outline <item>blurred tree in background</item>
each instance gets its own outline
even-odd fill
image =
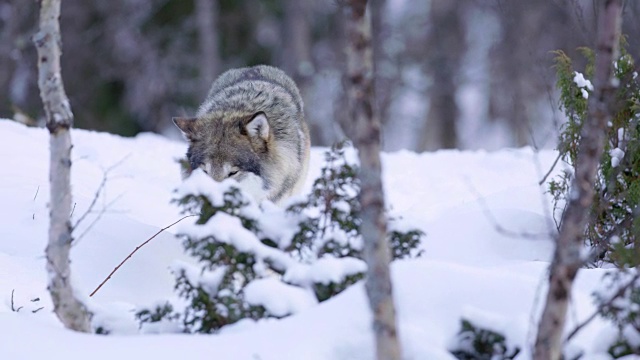
[[[344,72],[343,35],[338,3],[332,0],[122,0],[107,1],[65,0],[62,10],[63,70],[67,91],[76,114],[76,126],[131,136],[143,130],[178,136],[170,121],[171,116],[192,115],[215,77],[227,69],[263,63],[281,67],[295,79],[303,94],[314,145],[330,145],[344,136],[339,119],[346,116],[340,76]],[[592,0],[370,0],[373,25],[377,107],[382,121],[385,149],[493,148],[528,145],[554,147],[562,117],[558,109],[551,50],[562,50],[574,59],[578,46],[592,46],[595,14]],[[30,39],[37,29],[37,2],[32,0],[0,0],[0,118],[37,119],[43,118],[37,90],[36,55]],[[623,34],[638,34],[640,6],[637,1],[625,1]],[[640,37],[628,36],[628,51],[636,58],[640,53]]]

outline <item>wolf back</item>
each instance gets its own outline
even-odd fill
[[[299,191],[305,180],[308,166],[310,145],[308,128],[304,119],[303,101],[295,84],[283,71],[273,67],[262,65],[253,67],[230,70],[221,75],[213,84],[205,100],[198,110],[194,118],[173,118],[174,122],[182,131],[190,142],[187,154],[190,167],[189,172],[200,167],[218,182],[230,177],[234,178],[258,200],[266,198],[277,203]]]

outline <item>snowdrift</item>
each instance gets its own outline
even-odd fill
[[[173,279],[167,268],[176,260],[189,261],[171,230],[162,233],[134,255],[92,299],[87,295],[138,245],[164,227],[180,218],[179,208],[170,202],[181,179],[177,159],[184,155],[187,144],[146,133],[133,138],[73,129],[73,167],[74,223],[86,212],[104,180],[102,196],[74,233],[79,242],[71,249],[73,281],[98,321],[109,322],[117,331],[108,336],[78,334],[65,330],[56,319],[47,293],[44,253],[48,223],[48,135],[45,129],[28,128],[8,120],[0,120],[0,272],[0,359],[76,359],[153,358],[297,360],[373,359],[370,316],[362,282],[334,298],[283,320],[245,321],[228,327],[214,335],[141,335],[134,319],[135,309],[172,296]],[[383,178],[389,212],[427,233],[421,259],[394,262],[391,269],[405,359],[454,359],[447,349],[459,329],[461,316],[506,335],[509,342],[524,349],[516,359],[530,359],[529,349],[535,334],[535,323],[544,299],[546,272],[552,251],[555,227],[551,214],[551,201],[537,183],[558,154],[526,148],[484,152],[444,151],[420,154],[405,151],[383,154]],[[598,285],[604,270],[590,269],[579,272],[567,331],[594,312],[590,294]],[[571,347],[589,354],[606,354],[606,343],[614,333],[602,320],[596,320],[577,336]],[[322,167],[323,149],[313,148],[307,191]]]

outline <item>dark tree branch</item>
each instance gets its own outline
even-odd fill
[[[99,285],[89,296],[91,297],[105,284],[122,265],[129,259],[141,248],[161,233],[171,227],[185,219],[189,217],[198,216],[194,214],[185,216],[171,224],[163,228],[156,233],[145,241],[136,247],[121,263],[116,266],[113,270]]]
[[[21,306],[17,308],[15,308],[14,303],[14,293],[15,289],[12,289],[11,294],[11,310],[14,312],[19,312],[23,307]]]
[[[612,305],[615,300],[624,295],[627,289],[633,286],[636,281],[640,278],[640,273],[637,273],[629,282],[619,288],[617,292],[607,301],[599,305],[596,311],[581,323],[575,327],[567,337],[564,342],[566,343],[574,337],[578,332],[592,321],[607,307]]]
[[[107,180],[109,180],[108,176],[110,172],[119,166],[130,157],[131,154],[129,154],[124,157],[112,165],[105,169],[103,169],[103,176],[101,181],[88,208],[80,217],[72,227],[72,231],[76,229],[80,224],[92,211],[106,186]],[[102,212],[108,207],[105,205]],[[115,200],[110,203],[111,205]],[[74,208],[75,210],[75,203]]]
[[[562,155],[563,154],[558,154],[558,155],[551,166],[547,172],[543,177],[538,183],[538,185],[543,185],[546,181],[546,180],[556,166],[559,160],[561,159]]]

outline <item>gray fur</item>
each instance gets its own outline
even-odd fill
[[[192,169],[201,168],[218,182],[230,176],[235,178],[241,183],[249,178],[259,177],[264,196],[257,195],[259,201],[263,196],[277,203],[300,190],[306,177],[310,145],[308,128],[304,119],[302,99],[294,82],[282,71],[273,67],[262,65],[253,67],[229,70],[221,75],[213,84],[206,99],[197,111],[195,118],[174,118],[174,122],[183,132],[189,141],[188,159]],[[266,117],[268,125],[268,133],[264,133],[262,113]]]

